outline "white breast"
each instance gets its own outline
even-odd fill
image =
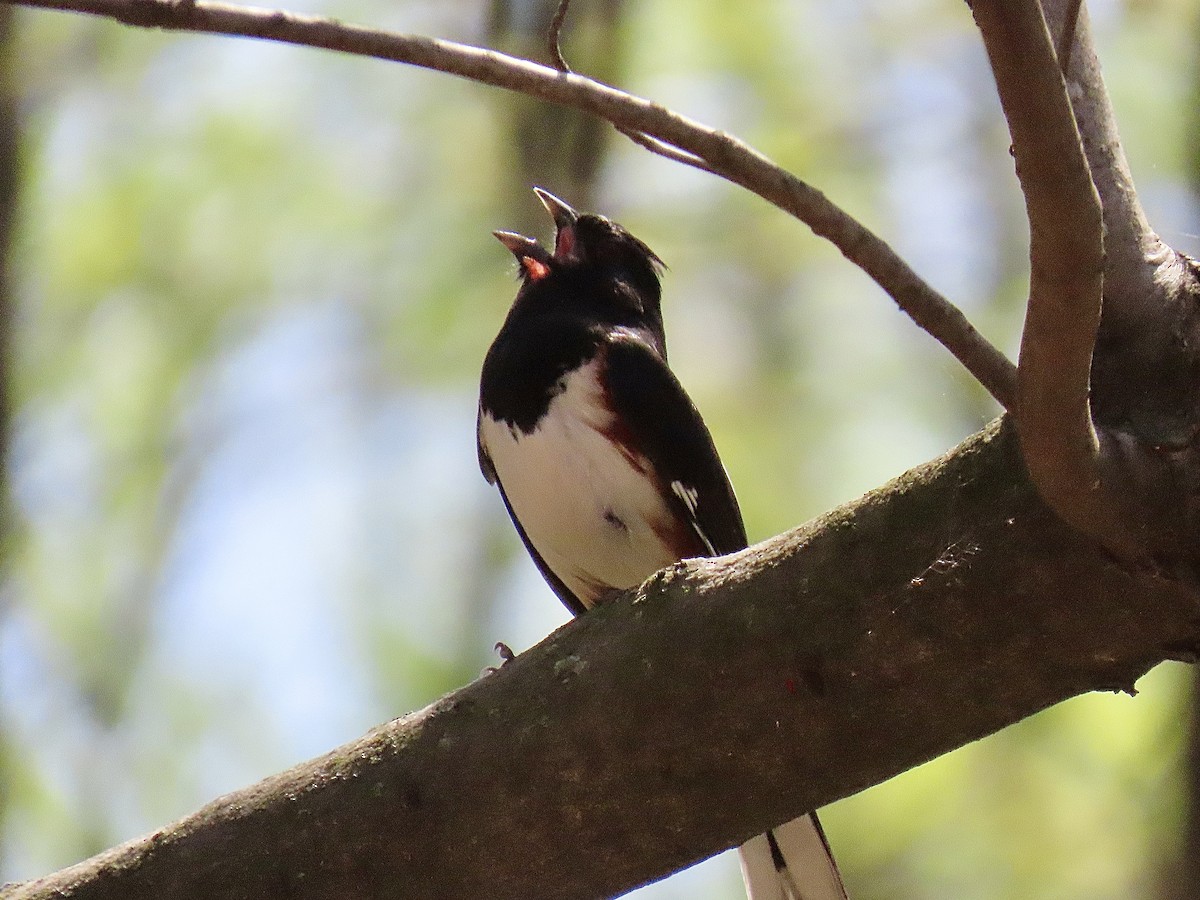
[[[543,560],[588,607],[607,589],[632,587],[677,558],[658,533],[668,533],[671,514],[653,481],[641,473],[650,464],[643,458],[631,457],[603,434],[614,419],[603,402],[603,390],[598,379],[598,364],[594,361],[567,376],[565,389],[552,400],[547,413],[530,435],[484,414],[480,422],[480,437],[518,520]]]

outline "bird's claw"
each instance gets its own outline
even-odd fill
[[[484,668],[482,674],[486,675],[493,674],[515,659],[516,655],[512,649],[504,642],[498,642],[494,645],[494,649],[500,657],[502,661],[500,666],[488,666]]]

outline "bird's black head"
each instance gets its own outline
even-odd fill
[[[579,214],[563,201],[541,188],[534,188],[535,192],[554,220],[556,229],[553,259],[563,268],[599,269],[611,277],[626,280],[639,291],[657,296],[659,292],[659,276],[663,263],[650,248],[620,225],[602,216],[591,214]]]
[[[663,263],[650,248],[620,225],[602,216],[578,213],[563,201],[540,188],[534,191],[554,219],[556,229],[553,253],[549,252],[534,239],[510,232],[499,231],[494,234],[516,256],[524,285],[519,298],[545,305],[568,303],[586,304],[592,313],[615,324],[643,324],[650,328],[665,352],[660,304],[661,292],[659,278]]]

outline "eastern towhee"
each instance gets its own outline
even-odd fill
[[[494,234],[517,257],[521,286],[501,330],[488,351],[482,368],[477,433],[480,468],[489,483],[495,483],[518,533],[545,579],[572,614],[582,614],[610,592],[637,586],[655,572],[685,558],[724,555],[747,547],[747,537],[735,495],[704,421],[668,365],[660,298],[661,260],[628,230],[600,215],[580,214],[545,190],[534,189],[556,225],[553,253],[531,238],[502,230]],[[816,815],[811,813],[754,838],[738,849],[750,900],[848,900],[843,883]]]

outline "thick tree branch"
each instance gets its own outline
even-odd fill
[[[1146,305],[1158,306],[1164,298],[1163,288],[1155,282],[1158,267],[1173,262],[1173,254],[1152,230],[1138,198],[1119,137],[1116,122],[1091,37],[1087,9],[1076,0],[1044,0],[1045,13],[1052,32],[1064,42],[1059,55],[1070,60],[1065,72],[1068,90],[1092,176],[1103,202],[1106,257],[1105,317],[1133,315],[1144,319]],[[1069,34],[1074,37],[1068,48],[1064,38]]]
[[[1200,276],[1194,263],[1164,244],[1148,223],[1136,194],[1090,35],[1086,9],[1079,14],[1067,84],[1094,181],[1102,198],[1106,238],[1104,305],[1092,371],[1092,416],[1099,427],[1109,480],[1116,484],[1128,523],[1161,558],[1192,555],[1200,539],[1200,502],[1194,473],[1200,465]],[[1046,0],[1047,16],[1055,30],[1060,30],[1073,0]]]
[[[975,0],[973,11],[987,50],[1013,142],[1013,152],[1030,222],[1031,284],[1018,373],[1017,420],[1027,465],[1042,495],[1064,519],[1129,559],[1144,555],[1146,549],[1126,525],[1108,482],[1090,406],[1090,375],[1103,294],[1104,250],[1101,205],[1082,147],[1056,53],[1037,0]]]
[[[1194,586],[1123,568],[1046,509],[1025,476],[1012,430],[998,423],[948,455],[807,526],[728,558],[683,562],[617,601],[574,621],[506,667],[414,714],[305,765],[217,801],[178,824],[55,875],[9,890],[4,900],[91,900],[380,897],[551,897],[563,900],[610,896],[668,873],[812,807],[846,796],[1082,691],[1133,688],[1134,679],[1162,659],[1196,652],[1198,596]]]
[[[917,324],[945,346],[1002,405],[1009,406],[1015,397],[1015,367],[977,331],[959,309],[925,283],[885,242],[815,189],[732,136],[699,124],[656,104],[579,76],[479,48],[425,37],[396,34],[345,24],[330,19],[195,0],[0,0],[21,5],[105,16],[133,26],[252,37],[384,59],[434,69],[590,112],[625,130],[639,132],[662,145],[655,153],[675,148],[697,161],[671,156],[718,175],[754,193],[806,223],[818,235],[830,241],[851,261],[873,278]]]
[[[1089,33],[1086,13],[1072,0],[1047,0],[1051,20],[1063,43],[1073,34],[1067,83],[1062,82],[1063,51],[1056,58],[1036,1],[977,0],[972,6],[987,48],[1013,138],[1014,151],[1030,217],[1032,274],[1029,311],[1022,343],[1018,419],[1031,473],[1048,501],[1065,519],[1126,557],[1169,561],[1193,558],[1200,535],[1200,502],[1193,473],[1200,464],[1200,281],[1194,264],[1165,247],[1148,226],[1132,184]]]

